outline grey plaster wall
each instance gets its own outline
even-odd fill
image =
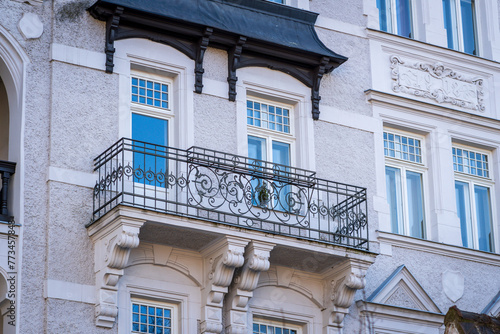
[[[206,95],[202,95],[194,94],[194,140],[196,146],[227,152],[236,152],[237,148],[236,137],[236,103],[228,101],[226,98],[222,98]]]
[[[89,221],[92,210],[92,189],[67,184],[58,182],[49,182],[49,192],[50,196],[49,205],[50,210],[49,215],[48,242],[48,255],[47,278],[53,280],[57,280],[87,285],[91,285],[95,284],[94,267],[93,245],[87,233],[85,226]]]
[[[204,69],[205,71],[203,77],[208,79],[212,79],[227,83],[228,69],[228,55],[226,51],[208,47],[204,57]]]
[[[310,3],[310,10],[314,12],[320,13],[321,15],[341,21],[361,26],[366,26],[366,18],[363,14],[363,1],[337,0],[313,0],[308,3]]]
[[[118,74],[107,74],[101,71],[53,61],[52,66],[53,88],[51,118],[51,130],[50,137],[51,143],[50,162],[52,166],[67,168],[87,172],[93,172],[93,159],[118,139]]]
[[[371,88],[370,73],[369,43],[367,39],[345,34],[335,32],[324,29],[316,29],[319,37],[327,47],[349,59],[328,75],[324,76],[321,83],[320,94],[322,98],[321,103],[327,105],[350,112],[366,115],[372,115],[371,107],[366,101],[364,91]]]
[[[94,316],[95,306],[90,304],[80,303],[55,299],[49,299],[47,303],[47,309],[48,315],[47,324],[48,330],[44,333],[60,333],[83,334],[110,334],[117,333],[117,325],[110,329],[106,329],[95,326]],[[35,333],[42,333],[41,331]]]
[[[0,23],[17,41],[21,46],[29,59],[26,68],[24,119],[24,164],[18,168],[24,168],[24,220],[17,220],[23,227],[23,239],[19,242],[21,259],[16,260],[23,264],[18,267],[18,271],[22,271],[22,281],[18,286],[21,306],[18,313],[19,333],[42,333],[46,322],[45,305],[42,288],[44,283],[47,255],[47,234],[48,222],[46,174],[48,164],[50,116],[51,84],[51,65],[49,57],[52,31],[51,26],[51,4],[46,1],[40,5],[36,6],[14,1],[1,1],[0,6],[0,13],[10,13],[6,15],[1,15]],[[18,30],[17,25],[22,16],[26,11],[38,15],[43,24],[44,31],[40,38],[25,40]],[[21,131],[20,128],[13,131]]]
[[[93,0],[55,0],[53,2],[54,22],[54,31],[53,42],[84,49],[99,52],[104,52],[105,44],[104,38],[96,38],[96,36],[105,36],[105,22],[94,19],[86,10],[97,1]]]

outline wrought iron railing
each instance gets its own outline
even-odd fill
[[[11,217],[8,209],[9,205],[8,201],[9,199],[9,185],[11,176],[15,173],[16,162],[0,161],[0,174],[1,178],[0,191],[0,221],[11,221],[12,217]]]
[[[302,169],[196,147],[184,150],[127,139],[121,139],[95,159],[95,170],[100,175],[94,190],[94,207],[92,223],[118,205],[124,205],[209,221],[282,235],[357,248],[368,249],[367,205],[365,188],[329,181],[315,177],[315,173]]]

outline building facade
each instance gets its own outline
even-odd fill
[[[500,2],[492,0],[286,0],[280,1],[202,0],[81,0],[3,0],[0,4],[0,160],[1,185],[0,246],[0,304],[3,333],[304,333],[444,333],[444,315],[453,304],[463,311],[499,316],[500,310],[500,124]]]

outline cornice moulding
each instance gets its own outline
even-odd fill
[[[424,240],[386,232],[378,231],[378,238],[379,242],[389,244],[393,246],[430,253],[443,256],[451,257],[467,261],[471,261],[494,266],[500,267],[500,254],[489,253],[457,246],[450,245],[428,240]]]
[[[500,120],[495,119],[488,116],[473,114],[444,106],[440,106],[435,104],[407,97],[404,97],[394,94],[370,89],[365,91],[368,102],[377,103],[386,106],[391,106],[392,109],[410,110],[416,113],[426,113],[441,118],[452,119],[491,128],[497,132],[500,125]]]

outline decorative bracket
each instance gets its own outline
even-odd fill
[[[202,307],[201,334],[217,334],[221,333],[223,329],[222,318],[222,311],[224,296],[228,291],[228,287],[231,283],[235,269],[242,266],[244,262],[244,250],[249,241],[245,239],[230,237],[226,237],[211,246],[202,253],[205,258],[205,266],[208,270],[204,284],[202,295]]]
[[[331,296],[327,299],[324,311],[323,309],[324,319],[324,323],[325,333],[332,334],[337,333],[341,333],[344,318],[353,302],[356,291],[365,287],[365,278],[366,272],[372,262],[355,259],[349,259],[342,265],[332,268],[332,274],[326,279],[331,283],[327,285],[326,296]]]
[[[246,333],[248,327],[247,322],[247,316],[248,302],[253,295],[253,291],[257,286],[259,280],[260,272],[269,270],[270,264],[269,259],[271,250],[276,246],[272,244],[253,241],[247,247],[245,255],[245,263],[240,272],[236,275],[233,286],[231,288],[226,299],[226,323],[225,333],[232,334]]]
[[[199,39],[196,55],[195,64],[195,92],[201,95],[202,91],[203,85],[202,83],[204,70],[203,63],[204,55],[208,46],[210,37],[213,32],[213,28],[207,27],[204,32],[204,36]]]
[[[113,15],[108,18],[106,25],[106,44],[105,48],[106,58],[106,73],[113,73],[114,63],[114,59],[113,61],[115,51],[114,44],[116,37],[121,15],[123,14],[124,8],[120,6],[117,6]]]
[[[311,91],[312,111],[312,115],[314,120],[318,120],[320,112],[319,109],[319,105],[321,98],[319,94],[319,90],[322,77],[326,72],[326,67],[330,60],[328,57],[322,57],[320,64],[317,67],[314,74]]]
[[[236,83],[238,79],[236,76],[236,70],[238,67],[243,48],[247,38],[242,36],[240,36],[235,46],[231,48],[228,53],[228,76],[227,80],[229,84],[229,101],[235,101],[236,95]]]
[[[117,285],[119,280],[124,274],[124,269],[127,265],[131,249],[139,246],[139,231],[145,221],[133,219],[118,218],[102,227],[98,230],[89,230],[90,237],[94,243],[95,255],[96,289],[97,294],[96,313],[96,325],[101,327],[112,328],[118,314],[117,299]]]

